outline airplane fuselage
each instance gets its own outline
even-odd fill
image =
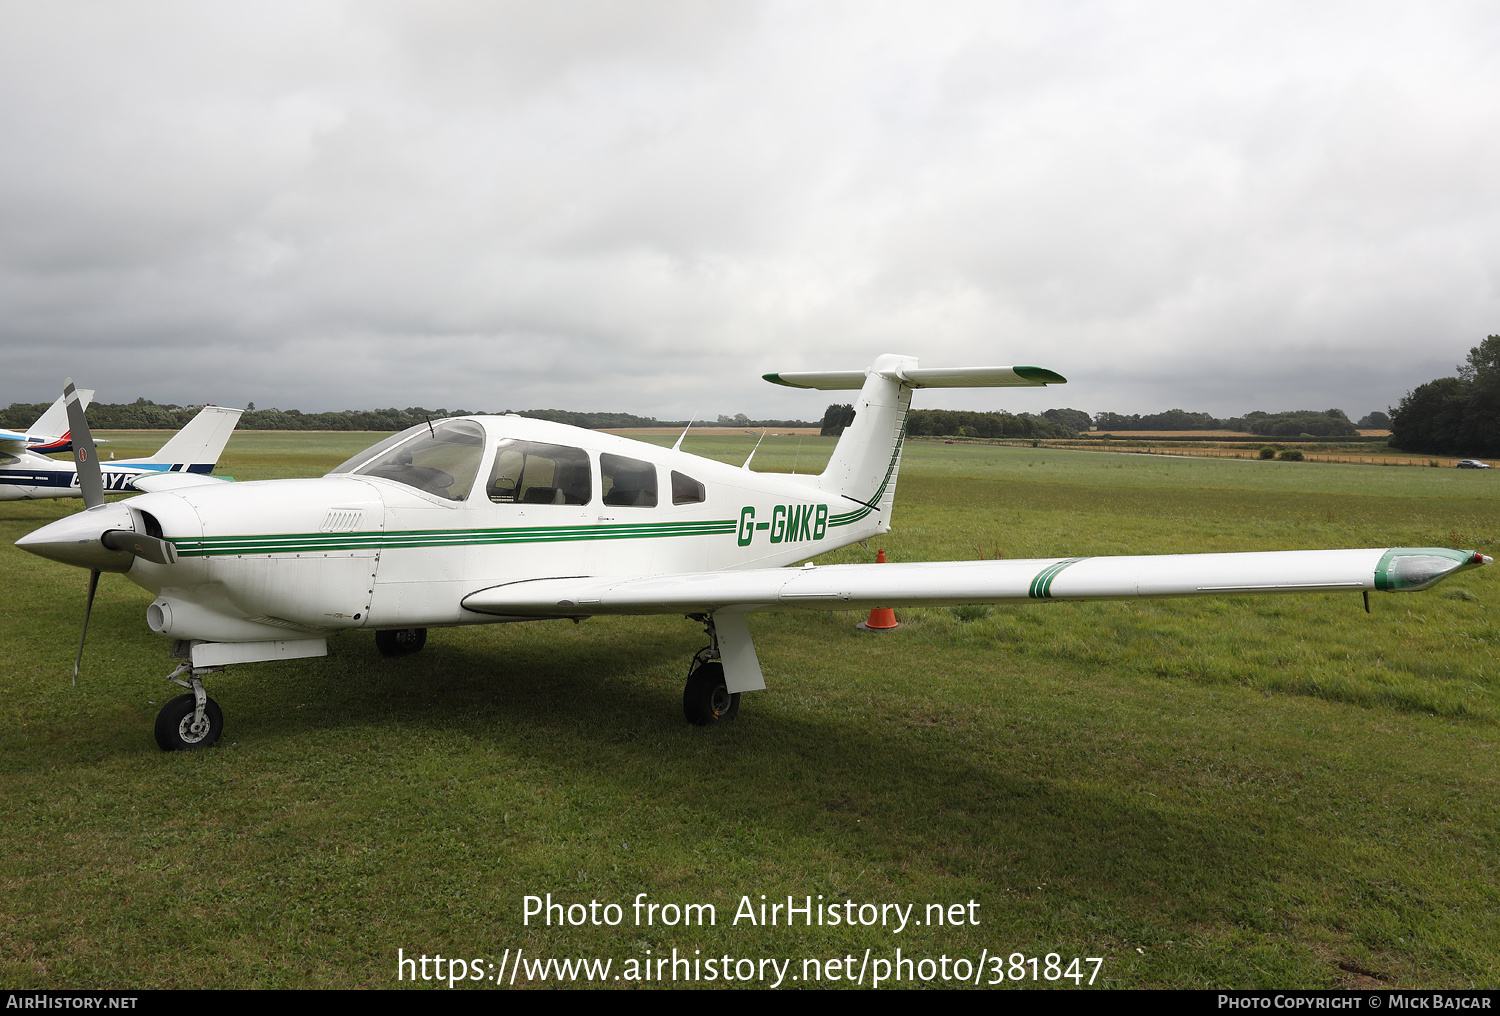
[[[77,470],[73,464],[28,450],[12,453],[0,452],[0,501],[38,499],[81,496]],[[210,473],[214,465],[146,461],[135,459],[100,462],[104,489],[111,493],[134,492],[133,479],[139,476],[169,471]]]
[[[159,596],[147,617],[152,629],[174,638],[235,641],[315,637],[353,628],[407,628],[486,623],[507,619],[465,610],[461,600],[476,589],[511,582],[582,575],[631,577],[776,566],[793,563],[889,530],[889,503],[866,504],[818,489],[817,478],[758,473],[660,446],[552,423],[509,416],[466,418],[484,437],[472,450],[480,464],[470,492],[455,498],[452,486],[424,489],[386,476],[340,472],[322,478],[205,485],[177,491],[148,494],[99,510],[130,508],[149,516],[178,554],[171,565],[135,559],[127,577]],[[563,485],[497,487],[517,446],[543,449],[575,466],[578,477],[564,499]],[[460,463],[454,473],[474,471]]]

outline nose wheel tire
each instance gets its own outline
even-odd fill
[[[728,692],[722,663],[707,662],[695,669],[689,676],[684,690],[683,701],[684,714],[689,722],[699,727],[733,720],[737,714],[741,694]]]
[[[220,738],[223,728],[223,717],[219,706],[211,697],[206,700],[202,721],[196,721],[196,697],[191,693],[178,696],[166,704],[159,713],[155,725],[155,739],[163,751],[192,751],[210,747]]]
[[[376,631],[375,636],[377,649],[383,656],[392,657],[404,656],[418,652],[424,647],[427,637],[427,628],[411,628],[407,629]]]

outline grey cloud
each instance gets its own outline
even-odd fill
[[[922,394],[922,405],[1151,411],[1177,406],[1218,413],[1338,405],[1360,415],[1447,371],[1496,324],[1496,70],[1491,61],[1500,19],[1483,6],[1377,9],[1368,5],[724,4],[666,3],[12,7],[0,11],[0,124],[16,156],[0,162],[0,402],[41,400],[71,373],[105,398],[276,404],[309,410],[380,405],[617,409],[666,416],[726,412],[817,417],[824,397],[765,386],[765,370],[861,366],[882,350],[910,352],[931,363],[1040,362],[1074,379],[1060,392]]]

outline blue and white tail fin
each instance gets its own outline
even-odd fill
[[[1067,379],[1047,369],[1027,366],[1003,367],[920,368],[915,357],[885,353],[864,371],[788,372],[763,375],[767,381],[792,387],[825,390],[859,390],[853,422],[845,428],[826,470],[815,479],[820,490],[844,500],[847,511],[832,513],[829,525],[848,525],[873,516],[880,530],[888,529],[913,389],[936,387],[1035,387],[1063,383]]]
[[[205,407],[179,431],[155,454],[138,459],[118,461],[110,464],[116,466],[128,464],[163,464],[174,471],[201,473],[211,473],[244,410],[209,405]]]

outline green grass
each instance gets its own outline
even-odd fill
[[[78,506],[59,501],[0,505],[9,664],[0,699],[0,981],[13,986],[393,986],[396,951],[498,959],[507,947],[541,955],[625,958],[701,949],[703,955],[803,957],[1009,953],[1104,956],[1100,983],[1132,987],[1493,986],[1500,977],[1500,822],[1496,819],[1500,660],[1496,568],[1467,573],[1426,594],[1374,596],[1371,616],[1353,594],[901,611],[896,632],[865,636],[846,612],[754,616],[751,623],[770,690],[746,697],[736,723],[703,731],[681,721],[681,678],[703,636],[680,618],[601,619],[435,631],[420,657],[386,661],[363,634],[333,639],[328,659],[231,668],[208,683],[228,718],[221,748],[166,757],[150,739],[155,710],[171,694],[164,645],[141,621],[148,595],[117,576],[104,576],[79,688],[68,685],[86,576],[14,550],[8,541]],[[1462,543],[1493,554],[1500,543],[1500,502],[1483,474],[1288,463],[1229,462],[916,443],[904,459],[893,532],[881,542],[893,560]],[[741,894],[881,902],[981,902],[979,928],[762,929],[728,925]],[[722,922],[707,929],[521,927],[522,896],[542,892],[569,901],[715,903]],[[379,435],[236,434],[220,469],[239,478],[319,474]],[[828,458],[829,439],[765,439],[756,466],[814,472]],[[688,437],[686,449],[741,463],[754,438]],[[824,558],[870,560],[876,544]]]

